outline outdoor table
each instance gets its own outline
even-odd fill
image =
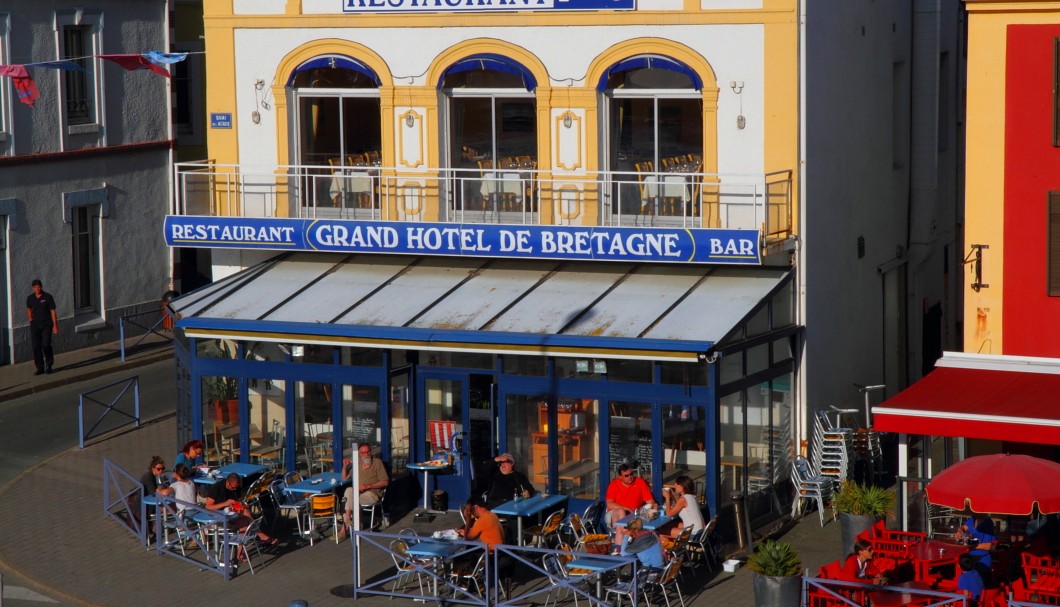
[[[220,548],[219,529],[221,525],[238,517],[239,513],[228,507],[223,510],[207,511],[198,511],[191,516],[191,520],[199,524],[204,540],[210,539],[210,550],[220,558]],[[224,521],[218,520],[216,515],[224,515]]]
[[[422,471],[424,476],[423,483],[423,513],[434,514],[444,514],[444,512],[430,510],[428,490],[429,488],[429,473],[450,469],[448,463],[439,465],[432,462],[411,463],[406,466],[408,469]]]
[[[421,558],[428,558],[433,560],[436,570],[438,564],[443,562],[458,552],[466,548],[464,545],[441,540],[434,540],[429,539],[419,541],[415,543],[409,543],[405,551],[408,555]],[[436,597],[438,593],[437,578],[433,582],[433,593]]]
[[[636,517],[642,518],[644,529],[656,531],[672,522],[674,518],[661,514],[654,518],[649,518],[638,513],[633,513],[622,518],[613,524],[614,527],[624,527]]]
[[[926,581],[932,569],[952,565],[956,568],[958,558],[969,551],[968,546],[932,539],[913,545],[910,550],[913,557],[917,581]]]
[[[212,470],[208,472],[203,472],[203,470],[199,468],[194,468],[192,479],[193,483],[211,485],[223,479],[224,477],[219,470]]]
[[[889,584],[885,587],[869,592],[869,598],[873,607],[894,607],[899,606],[928,604],[939,601],[938,597],[910,592],[917,590],[931,590],[930,586],[922,582],[916,581],[909,581],[901,583]]]
[[[325,472],[316,475],[284,488],[284,492],[290,494],[315,494],[322,493],[332,490],[336,490],[341,487],[351,484],[351,479],[342,480],[341,473],[333,472]]]
[[[565,563],[565,567],[569,570],[586,570],[594,572],[596,587],[596,596],[602,599],[602,577],[599,573],[613,568],[620,563],[614,559],[608,559],[591,556],[579,557]]]
[[[566,495],[546,495],[539,493],[531,497],[517,501],[511,500],[492,509],[495,514],[516,517],[517,523],[517,545],[523,545],[523,518],[537,515],[540,524],[542,512],[565,503],[568,499]]]
[[[221,478],[223,478],[230,474],[234,473],[245,479],[252,476],[259,475],[265,472],[267,468],[262,465],[257,464],[235,463],[224,465],[219,470]]]

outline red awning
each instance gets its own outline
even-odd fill
[[[876,430],[922,435],[948,436],[1060,445],[1060,374],[945,367],[937,367],[934,371],[894,397],[873,408],[873,422]]]

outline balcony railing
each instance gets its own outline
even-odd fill
[[[738,174],[601,171],[575,175],[533,170],[415,169],[388,167],[275,166],[223,165],[208,161],[175,164],[174,215],[234,216],[431,222],[750,229],[760,230],[767,241],[784,238],[791,234],[792,171],[786,170],[760,174]]]

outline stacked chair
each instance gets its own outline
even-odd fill
[[[821,475],[833,478],[837,483],[841,483],[847,479],[850,469],[851,456],[854,451],[853,438],[854,432],[851,428],[839,427],[833,425],[823,410],[817,410],[814,416],[814,429],[812,454],[814,467]]]
[[[835,481],[832,477],[816,473],[809,462],[799,455],[792,463],[792,481],[797,493],[792,505],[791,517],[793,518],[800,512],[802,503],[806,500],[815,502],[818,509],[821,526],[824,526],[824,512],[826,505],[831,503],[833,490],[835,486]],[[837,515],[833,508],[832,516],[834,521]]]

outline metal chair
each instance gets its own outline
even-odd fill
[[[626,580],[619,581],[612,585],[605,587],[605,599],[611,595],[616,595],[616,607],[620,606],[622,597],[624,596],[629,598],[631,602],[635,602],[636,594],[639,590],[644,598],[646,604],[650,606],[646,590],[646,583],[650,578],[660,573],[644,567],[637,569],[637,575]]]
[[[311,494],[308,499],[309,504],[306,512],[307,528],[311,545],[314,545],[314,539],[315,523],[318,521],[326,521],[330,520],[332,524],[332,533],[335,539],[336,544],[340,541],[337,532],[337,528],[339,520],[336,508],[336,495],[332,493]]]
[[[302,524],[302,519],[308,504],[308,500],[286,493],[283,489],[287,484],[285,481],[277,479],[271,484],[270,488],[276,509],[281,513],[288,514],[293,512],[298,529],[300,538],[304,534]],[[275,517],[273,520],[273,527],[279,518]]]
[[[260,568],[264,566],[260,549],[260,542],[258,536],[263,518],[259,517],[254,519],[250,525],[241,533],[233,535],[229,535],[227,540],[223,542],[222,549],[232,551],[232,558],[237,559],[240,554],[245,558],[252,575],[254,574],[254,570],[250,550],[253,549],[257,554]]]
[[[684,599],[677,581],[677,577],[681,569],[683,561],[683,557],[679,557],[668,563],[657,577],[649,577],[644,583],[645,592],[647,601],[647,593],[652,590],[657,591],[665,600],[667,607],[670,607],[670,597],[671,591],[675,590],[680,601],[681,607],[685,607]]]
[[[589,579],[584,575],[570,575],[556,554],[545,554],[542,559],[542,564],[548,576],[548,580],[551,585],[543,607],[548,607],[550,601],[553,597],[553,591],[567,589],[574,599],[575,607],[578,606],[577,587],[586,585]],[[557,591],[556,600],[553,605],[558,604],[559,596]]]
[[[487,557],[487,553],[484,549],[474,562],[463,566],[457,566],[450,572],[449,576],[455,584],[459,585],[463,583],[463,587],[470,591],[470,585],[474,583],[476,594],[482,596],[485,583],[484,575],[485,561]],[[481,583],[479,578],[482,578]]]
[[[713,516],[704,528],[690,537],[687,546],[688,550],[689,562],[697,565],[701,563],[706,564],[712,573],[716,571],[721,562],[718,545],[714,533],[717,522],[717,516]]]
[[[531,539],[526,545],[530,545],[541,548],[547,546],[547,539],[552,538],[558,542],[559,536],[559,531],[565,512],[565,508],[562,508],[549,515],[543,524],[534,526],[524,531],[524,534]]]
[[[399,574],[391,589],[391,593],[398,593],[400,584],[400,591],[404,592],[414,574],[419,587],[420,595],[424,597],[423,574],[418,568],[430,562],[416,559],[407,554],[408,545],[404,540],[396,539],[390,542],[390,553],[396,569]],[[395,596],[391,595],[390,600]]]
[[[386,494],[386,486],[380,490],[380,497],[378,502],[371,504],[361,504],[361,513],[369,513],[369,523],[368,530],[374,530],[376,513],[378,510],[383,528],[387,526],[387,519],[383,505]]]

